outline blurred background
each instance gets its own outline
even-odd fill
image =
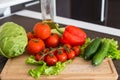
[[[98,24],[107,26],[116,28],[120,29],[120,0],[56,0],[56,15],[59,16],[63,17],[70,18],[74,19],[88,22]],[[8,15],[15,12],[25,9],[34,11],[39,12],[41,12],[40,5],[40,0],[27,0],[25,1],[20,3],[9,7],[5,8],[0,7],[0,17],[4,17],[2,16]],[[0,0],[0,4],[4,1],[8,1],[6,0],[2,0],[1,2]]]

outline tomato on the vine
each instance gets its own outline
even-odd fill
[[[36,62],[37,61],[43,60],[44,62],[44,58],[42,54],[38,53],[35,55]]]
[[[58,60],[58,61],[63,62],[65,62],[67,59],[67,55],[64,51],[59,49],[60,50],[57,50],[56,56]]]
[[[45,48],[45,44],[44,44],[43,40],[39,39],[34,39],[36,38],[29,40],[27,47],[27,50],[29,54],[34,55],[35,55],[41,51]]]
[[[52,33],[45,41],[47,47],[57,47],[59,43],[59,35],[55,33]]]
[[[56,64],[57,62],[57,57],[53,54],[48,54],[47,56],[46,54],[45,60],[47,64],[47,65],[52,66]]]
[[[71,59],[75,58],[75,50],[74,52],[71,48],[68,52],[67,50],[66,53],[69,61],[70,58]]]
[[[75,52],[76,57],[77,56],[81,54],[80,53],[81,51],[79,46],[73,46],[73,48],[72,48]]]
[[[46,39],[50,36],[51,32],[51,29],[49,25],[44,23],[39,23],[41,22],[37,23],[36,23],[33,29],[34,33],[37,38]]]

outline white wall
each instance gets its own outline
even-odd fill
[[[5,11],[5,8],[1,8],[0,11],[0,15],[4,13],[3,12]]]

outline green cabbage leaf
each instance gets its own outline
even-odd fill
[[[4,23],[4,24],[0,26],[0,55],[2,55],[8,58],[10,58],[18,56],[22,54],[23,54],[23,53],[25,50],[25,48],[28,42],[26,33],[25,29],[21,26],[13,22],[8,22]]]

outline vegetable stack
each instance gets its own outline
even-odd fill
[[[81,29],[77,27],[73,26],[66,26],[65,30],[61,35],[60,37],[60,35],[56,33],[52,33],[49,25],[45,23],[38,22],[38,24],[37,22],[33,28],[33,32],[28,32],[28,40],[27,51],[30,55],[34,55],[39,62],[39,60],[43,60],[50,66],[51,64],[51,66],[56,64],[59,61],[63,62],[67,60],[72,59],[76,56],[78,56],[80,53],[80,46],[84,44],[86,40],[86,33]],[[57,28],[58,32],[59,31],[59,27],[58,24],[56,24]]]
[[[81,51],[80,46],[81,46],[85,43],[86,39],[86,33],[81,29],[75,26],[73,26],[69,25],[65,27],[65,31],[63,31],[61,32],[58,24],[55,24],[57,31],[62,33],[60,34],[51,32],[51,29],[49,25],[45,23],[37,22],[33,28],[33,31],[27,33],[28,39],[28,44],[26,49],[27,49],[28,54],[32,55],[32,57],[28,58],[26,62],[32,64],[34,64],[34,62],[43,63],[41,64],[40,65],[42,70],[44,74],[44,70],[46,71],[46,69],[43,69],[42,68],[49,67],[47,68],[54,67],[53,71],[54,73],[50,73],[46,75],[56,75],[56,73],[54,72],[55,66],[56,66],[58,70],[60,66],[64,67],[62,69],[65,67],[65,63],[70,61],[74,59],[75,57],[80,55]],[[37,79],[42,73],[39,74],[37,71],[41,70],[39,69],[38,68],[33,70],[33,69],[29,71],[29,74],[36,78],[37,77]],[[31,60],[34,60],[33,63],[30,63]],[[61,71],[60,69],[59,72]],[[35,75],[40,75],[38,76]]]

